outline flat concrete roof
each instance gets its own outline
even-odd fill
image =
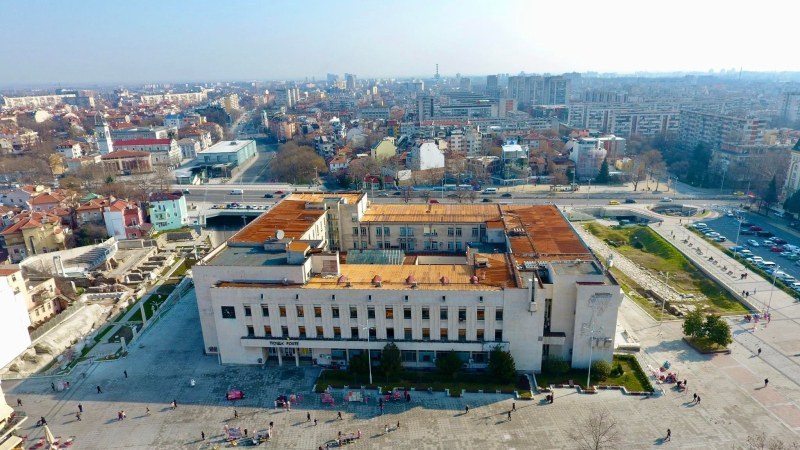
[[[252,140],[236,140],[234,141],[221,141],[204,150],[197,152],[198,155],[212,154],[223,153],[233,153],[237,152],[249,144],[256,142]]]

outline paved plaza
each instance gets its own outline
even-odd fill
[[[169,449],[176,448],[197,449],[224,448],[223,426],[247,427],[249,434],[265,430],[274,421],[274,439],[261,447],[281,449],[315,449],[335,439],[338,433],[362,431],[363,437],[348,448],[483,449],[576,448],[568,433],[585,422],[593,410],[607,410],[620,427],[620,448],[646,448],[663,445],[681,448],[733,448],[744,445],[745,437],[761,432],[790,443],[800,439],[800,390],[796,382],[798,350],[787,347],[800,328],[794,317],[783,317],[754,333],[736,325],[731,355],[706,356],[697,354],[682,342],[679,321],[665,322],[661,327],[627,298],[620,310],[621,325],[638,337],[644,350],[638,355],[644,364],[659,365],[668,359],[681,378],[688,379],[689,391],[681,393],[669,388],[655,398],[628,396],[606,390],[595,395],[581,395],[570,389],[557,389],[555,404],[545,404],[541,394],[533,401],[518,401],[510,423],[505,415],[515,401],[508,395],[470,394],[463,398],[448,398],[442,393],[412,392],[412,402],[389,403],[382,417],[376,404],[343,405],[341,392],[336,392],[336,407],[322,406],[318,396],[311,392],[318,368],[220,366],[216,357],[204,355],[193,291],[139,339],[126,359],[80,365],[66,380],[72,384],[68,391],[52,392],[49,378],[2,383],[10,405],[20,398],[25,412],[31,417],[21,431],[32,439],[43,436],[42,430],[34,427],[37,418],[44,415],[55,435],[76,437],[73,449]],[[277,394],[300,394],[305,397],[288,412],[272,408]],[[224,400],[227,389],[242,389],[247,397],[235,403]],[[692,393],[701,394],[701,405],[692,404]],[[79,403],[84,407],[81,422],[75,418]],[[762,357],[755,357],[751,350],[762,344]],[[672,429],[672,441],[663,443],[667,428]],[[307,413],[318,420],[318,425],[306,422]],[[126,420],[116,420],[119,410],[126,411]],[[170,401],[177,400],[177,410],[171,410]],[[769,387],[763,388],[763,378],[770,378]],[[387,423],[392,431],[383,433]],[[340,410],[344,420],[336,419]]]

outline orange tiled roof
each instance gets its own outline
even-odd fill
[[[286,238],[300,239],[310,226],[324,214],[324,210],[306,209],[306,201],[296,200],[292,197],[298,194],[294,194],[288,198],[279,203],[269,211],[261,215],[229,239],[230,243],[246,243],[261,244],[270,238],[274,238],[277,230],[283,230]]]
[[[593,260],[591,253],[579,238],[568,222],[560,213],[555,205],[502,205],[506,229],[509,233],[509,240],[513,254],[518,262],[529,260]],[[521,234],[511,232],[521,228],[525,231]]]

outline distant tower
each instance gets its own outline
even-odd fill
[[[99,153],[102,155],[110,153],[114,151],[110,133],[110,129],[108,123],[99,113],[95,115],[95,135],[97,142]]]
[[[436,65],[435,63],[435,74],[434,78],[437,80],[440,79],[439,68],[438,62]]]

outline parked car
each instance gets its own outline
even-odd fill
[[[781,245],[787,244],[788,243],[787,241],[776,237],[771,240],[776,244]]]
[[[769,231],[756,231],[756,235],[762,237],[773,237],[774,235],[775,234]]]
[[[700,222],[698,222],[691,225],[691,226],[697,229],[702,228],[706,228],[707,226],[707,224]]]
[[[267,198],[274,198],[274,195],[269,193],[267,193],[262,197]]]
[[[380,193],[379,192],[378,197],[387,197],[390,195],[386,193]]]
[[[744,248],[743,246],[735,246],[728,249],[733,252],[738,252],[745,249]]]
[[[723,236],[719,236],[713,239],[715,240],[713,241],[718,242],[725,242],[726,240],[727,239]]]
[[[186,195],[190,195],[191,193],[189,189],[184,189],[183,188],[182,193]]]
[[[280,190],[276,191],[275,190],[274,194],[279,195],[283,194],[284,192]]]
[[[637,202],[633,199],[632,199],[629,198],[624,200],[624,203],[629,204],[633,204]]]
[[[430,198],[429,203],[433,204],[438,203],[440,202],[436,199],[431,199]]]
[[[782,247],[778,246],[774,246],[770,248],[770,252],[776,253],[780,253],[784,251],[784,250]]]
[[[742,235],[754,235],[757,233],[748,229],[744,229],[739,233]]]
[[[659,201],[662,202],[671,202],[674,200],[668,197],[664,197]]]
[[[394,191],[392,195],[397,196],[402,195],[402,192],[398,191]]]
[[[752,231],[762,231],[763,229],[762,227],[753,225],[748,228]]]
[[[760,247],[760,245],[757,240],[752,239],[750,240],[748,240],[747,243],[749,245],[752,247]]]
[[[741,224],[742,227],[748,227],[754,226],[754,224],[745,220]]]

